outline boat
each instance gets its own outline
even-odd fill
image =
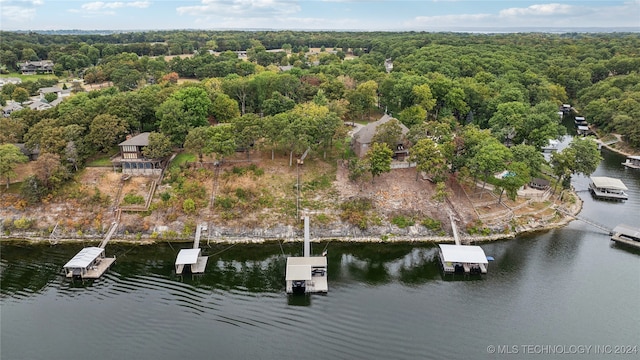
[[[625,167],[630,168],[636,169],[640,169],[640,156],[628,156],[625,162],[622,163]]]
[[[598,177],[592,176],[590,186],[589,184],[589,189],[593,196],[599,199],[612,200],[628,200],[628,195],[624,192],[628,189],[621,180],[615,178],[607,177]]]

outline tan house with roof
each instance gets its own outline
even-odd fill
[[[136,175],[161,175],[163,164],[163,159],[150,159],[145,157],[143,153],[143,148],[149,145],[149,132],[145,132],[132,137],[128,137],[124,142],[119,143],[120,150],[120,154],[111,159],[114,167],[120,167],[123,174]]]
[[[387,114],[386,113],[382,118],[363,127],[355,133],[354,133],[352,141],[352,148],[357,156],[361,158],[365,156],[372,144],[372,140],[376,133],[378,126],[396,119]],[[405,125],[399,122],[402,132],[402,136],[396,140],[396,144],[392,150],[394,151],[394,159],[403,160],[408,154],[408,143],[405,137],[409,130]]]

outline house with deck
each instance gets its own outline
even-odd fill
[[[352,141],[352,147],[356,155],[361,158],[365,156],[372,144],[372,140],[376,134],[379,126],[393,120],[398,121],[401,128],[401,136],[396,141],[393,149],[394,153],[394,159],[403,161],[408,155],[408,150],[409,144],[406,139],[406,135],[410,130],[396,119],[387,114],[385,114],[382,118],[363,127],[355,133],[354,133]]]
[[[44,60],[40,61],[27,61],[23,63],[18,64],[20,72],[24,75],[47,74],[53,73],[53,69],[54,65],[53,61],[49,60]]]
[[[164,159],[150,159],[144,156],[143,151],[144,147],[149,146],[149,132],[144,132],[132,137],[129,136],[125,141],[119,144],[120,153],[111,159],[114,168],[119,167],[121,168],[123,174],[136,175],[161,175]]]

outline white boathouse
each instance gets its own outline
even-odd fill
[[[628,156],[625,162],[621,163],[626,167],[629,168],[640,169],[640,156]]]
[[[628,195],[624,192],[628,189],[621,180],[615,178],[607,177],[600,177],[592,176],[590,186],[589,184],[589,189],[594,196],[599,199],[614,200],[628,200]]]
[[[111,265],[115,261],[115,257],[111,258],[105,257],[105,249],[101,247],[85,247],[63,266],[66,278],[95,279],[100,277]]]
[[[439,255],[442,263],[443,269],[445,273],[487,274],[488,260],[483,249],[479,246],[461,245],[443,244],[439,244],[440,250]]]
[[[199,224],[196,230],[195,238],[193,248],[189,249],[181,249],[175,261],[175,270],[178,275],[182,274],[185,270],[190,272],[193,274],[204,273],[208,259],[206,256],[201,256],[201,249],[199,248],[199,244],[202,233],[208,231],[208,228],[206,224]]]
[[[291,294],[328,293],[327,268],[327,260],[326,256],[318,256],[314,257],[310,256],[309,221],[308,216],[304,216],[304,238],[303,257],[288,257],[287,260],[285,282],[286,280],[286,293]]]
[[[640,249],[640,228],[633,227],[625,224],[618,224],[611,232],[611,240],[617,243],[623,244],[635,247]]]

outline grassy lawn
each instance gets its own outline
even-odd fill
[[[181,165],[187,162],[192,162],[196,161],[196,156],[195,154],[187,153],[183,153],[185,152],[178,154],[173,160],[170,165],[170,167],[177,166]]]
[[[27,75],[23,75],[20,73],[16,72],[12,72],[8,74],[0,75],[3,77],[8,77],[19,78],[23,81],[21,82],[32,81],[34,82],[40,79],[59,79],[53,74],[47,74]]]
[[[108,154],[99,153],[88,159],[86,167],[109,167],[112,165],[110,157],[119,152],[119,147],[114,145]]]
[[[103,156],[92,160],[87,163],[87,167],[108,167],[112,165],[109,155],[103,155]]]

